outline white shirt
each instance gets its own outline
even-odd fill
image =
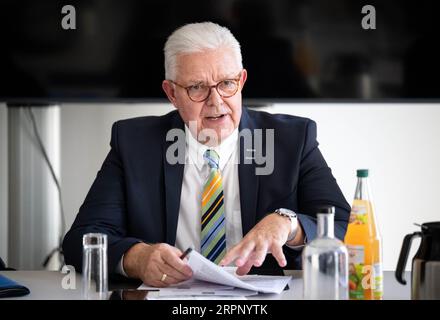
[[[226,228],[226,245],[227,251],[243,239],[242,227],[238,171],[239,155],[239,149],[238,128],[217,147],[208,147],[198,142],[192,135],[185,124],[186,142],[186,153],[179,212],[175,246],[184,252],[189,246],[200,252],[201,238],[201,197],[204,185],[208,178],[210,170],[209,166],[203,158],[204,152],[208,149],[213,149],[219,154],[219,168],[221,172],[222,178],[224,197]],[[116,271],[122,275],[127,276],[123,267],[123,261],[124,255],[122,257]]]

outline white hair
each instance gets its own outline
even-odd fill
[[[170,80],[175,80],[176,74],[177,55],[200,52],[211,49],[227,48],[231,49],[236,59],[238,66],[242,69],[242,57],[239,43],[228,28],[219,25],[211,22],[204,22],[200,23],[195,23],[187,24],[175,30],[168,38],[164,46],[165,64],[165,79]]]

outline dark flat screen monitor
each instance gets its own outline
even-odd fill
[[[201,0],[85,0],[81,1],[41,0],[0,0],[0,101],[166,101],[160,84],[164,78],[163,47],[167,37],[177,27],[190,22],[212,21],[228,27],[241,43],[244,67],[248,70],[248,80],[242,94],[245,100],[266,102],[287,101],[314,101],[329,100],[380,101],[440,98],[440,63],[438,13],[436,1],[425,0],[411,1],[400,0],[372,1],[342,0]],[[64,30],[61,24],[64,15],[61,10],[66,4],[75,7],[76,29]],[[364,29],[362,7],[368,4],[375,7],[375,29]]]

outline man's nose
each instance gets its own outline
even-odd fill
[[[211,87],[210,90],[210,94],[207,100],[207,102],[208,106],[212,106],[217,107],[221,105],[222,105],[223,101],[222,97],[220,96],[215,87]]]

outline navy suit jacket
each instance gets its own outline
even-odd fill
[[[70,230],[64,238],[63,247],[66,264],[72,265],[80,272],[82,268],[82,237],[85,233],[98,232],[108,234],[108,257],[109,273],[114,272],[117,264],[128,249],[138,242],[175,244],[181,192],[184,168],[184,164],[171,164],[166,161],[166,150],[174,141],[166,141],[167,132],[175,127],[184,130],[184,123],[176,110],[163,116],[156,117],[150,116],[118,121],[112,127],[111,148]],[[239,186],[242,222],[242,229],[244,236],[260,220],[267,214],[278,208],[288,208],[296,212],[308,241],[316,237],[316,213],[319,207],[325,205],[335,205],[335,234],[340,240],[344,237],[349,216],[350,208],[338,186],[318,147],[315,122],[306,118],[247,110],[244,106],[239,126],[240,133],[243,129],[274,129],[274,169],[271,175],[256,175],[256,167],[265,167],[256,163],[246,164],[244,158],[249,157],[240,138]],[[285,247],[284,251],[288,262],[286,269],[301,269],[301,251]],[[261,268],[267,269],[279,268],[273,256],[269,255]],[[263,151],[266,143],[263,138]]]

